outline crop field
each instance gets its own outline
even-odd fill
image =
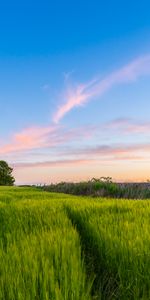
[[[100,299],[137,300],[141,299],[146,300],[150,300],[150,200],[132,200],[96,198],[78,196],[73,196],[57,193],[48,193],[34,188],[0,187],[0,300],[93,300]]]

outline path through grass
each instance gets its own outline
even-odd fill
[[[48,193],[29,188],[0,188],[0,300],[92,300],[96,299],[139,300],[150,300],[150,294],[150,200],[122,200],[82,197],[78,197],[54,193]]]

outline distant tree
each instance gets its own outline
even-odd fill
[[[13,170],[14,169],[10,167],[6,161],[0,160],[0,186],[10,186],[14,185],[15,180],[12,174]]]

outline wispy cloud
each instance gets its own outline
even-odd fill
[[[64,100],[60,105],[54,114],[53,119],[54,123],[58,123],[65,115],[75,107],[81,106],[82,105],[86,103],[90,100],[98,96],[100,97],[101,96],[113,86],[117,84],[126,83],[131,82],[136,80],[141,76],[150,74],[150,55],[146,55],[138,58],[133,61],[122,68],[110,74],[103,79],[101,80],[91,80],[90,82],[83,84],[79,84],[75,87],[69,87],[66,91],[63,96]]]
[[[116,164],[117,161],[128,161],[133,162],[146,161],[150,161],[150,157],[149,153],[150,149],[150,144],[132,144],[134,145],[126,144],[120,145],[101,145],[96,147],[92,147],[84,149],[75,149],[71,151],[70,150],[66,152],[66,158],[62,159],[41,161],[33,162],[28,162],[14,163],[12,167],[19,168],[31,168],[31,167],[35,168],[42,167],[46,168],[51,167],[66,167],[69,165],[74,165],[75,167],[83,165],[88,166],[86,165],[92,164],[92,165],[96,164],[107,165]],[[74,155],[77,158],[73,158]],[[63,155],[64,157],[64,152]]]
[[[35,167],[33,168],[40,167],[58,167],[70,165],[76,165],[74,166],[78,165],[85,164],[93,162],[93,160],[87,159],[67,159],[65,160],[66,159],[62,160],[47,161],[39,162],[35,162],[21,163],[17,163],[13,164],[13,167],[18,168],[22,168]]]
[[[103,144],[93,147],[95,146],[91,146],[80,148],[73,148],[67,149],[64,151],[60,151],[58,157],[63,157],[63,159],[61,160],[54,160],[48,161],[47,159],[46,164],[48,163],[53,165],[60,164],[65,164],[73,162],[71,161],[82,162],[95,162],[100,161],[105,163],[107,160],[108,162],[112,161],[114,162],[118,160],[128,160],[132,161],[137,160],[145,160],[150,159],[150,143],[142,143],[144,144],[136,143],[132,144],[128,143],[114,144],[109,143],[111,144]],[[45,162],[40,162],[38,163],[44,166]]]
[[[41,88],[43,91],[46,91],[50,89],[50,85],[46,83],[47,84],[42,85]]]
[[[63,72],[63,74],[65,82],[69,82],[68,81],[73,73],[74,73],[74,70],[66,72]]]
[[[48,127],[31,127],[23,130],[18,133],[15,133],[12,137],[10,143],[6,144],[1,144],[0,150],[0,154],[12,153],[13,152],[28,150],[42,147],[46,147],[48,144],[49,136],[55,133],[58,128],[57,126],[50,126]]]
[[[141,162],[146,162],[150,163],[150,143],[145,144],[147,143],[139,144],[141,143],[129,144],[125,143],[119,144],[113,144],[99,145],[94,147],[78,148],[66,151],[65,154],[68,159],[72,157],[79,158],[77,159],[84,160],[90,160],[93,164],[96,163],[102,163],[103,165],[110,164],[114,164],[118,161],[122,161],[138,162],[143,161]]]
[[[81,127],[67,129],[62,126],[57,125],[53,124],[53,125],[45,127],[38,127],[36,126],[27,128],[17,133],[13,134],[11,138],[9,143],[0,142],[0,155],[10,154],[15,153],[22,152],[22,153],[26,152],[30,150],[35,150],[39,149],[43,150],[47,148],[49,148],[50,149],[59,145],[64,145],[69,142],[79,141],[84,139],[88,139],[97,131],[96,127],[92,126],[79,126]]]
[[[29,158],[31,153],[32,154],[34,149],[34,156],[38,155],[39,157],[45,154],[39,155],[39,150],[43,151],[48,148],[50,154],[50,150],[55,149],[55,154],[60,153],[61,147],[71,147],[71,144],[75,142],[86,142],[86,146],[88,150],[88,145],[93,138],[101,137],[101,143],[103,138],[106,140],[106,137],[113,136],[122,136],[122,134],[129,135],[138,134],[138,139],[142,135],[150,135],[150,122],[146,121],[141,121],[128,118],[118,118],[106,123],[94,125],[86,125],[68,129],[62,126],[53,124],[54,125],[43,127],[38,127],[36,126],[25,129],[17,133],[13,134],[11,138],[9,143],[0,142],[0,155],[9,155],[14,157],[15,160],[20,155],[20,157],[26,153]],[[104,147],[104,153],[106,150]]]
[[[150,121],[144,121],[136,120],[129,118],[119,118],[114,120],[113,120],[107,123],[102,126],[105,130],[116,130],[123,133],[130,134],[150,134]]]

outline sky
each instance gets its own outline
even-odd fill
[[[109,176],[115,181],[144,181],[150,178],[150,5],[149,1],[130,0],[123,1],[91,1],[87,0],[67,1],[15,1],[1,1],[0,6],[0,160],[5,160],[13,167],[16,184],[45,184],[53,182],[89,180],[94,177]]]

